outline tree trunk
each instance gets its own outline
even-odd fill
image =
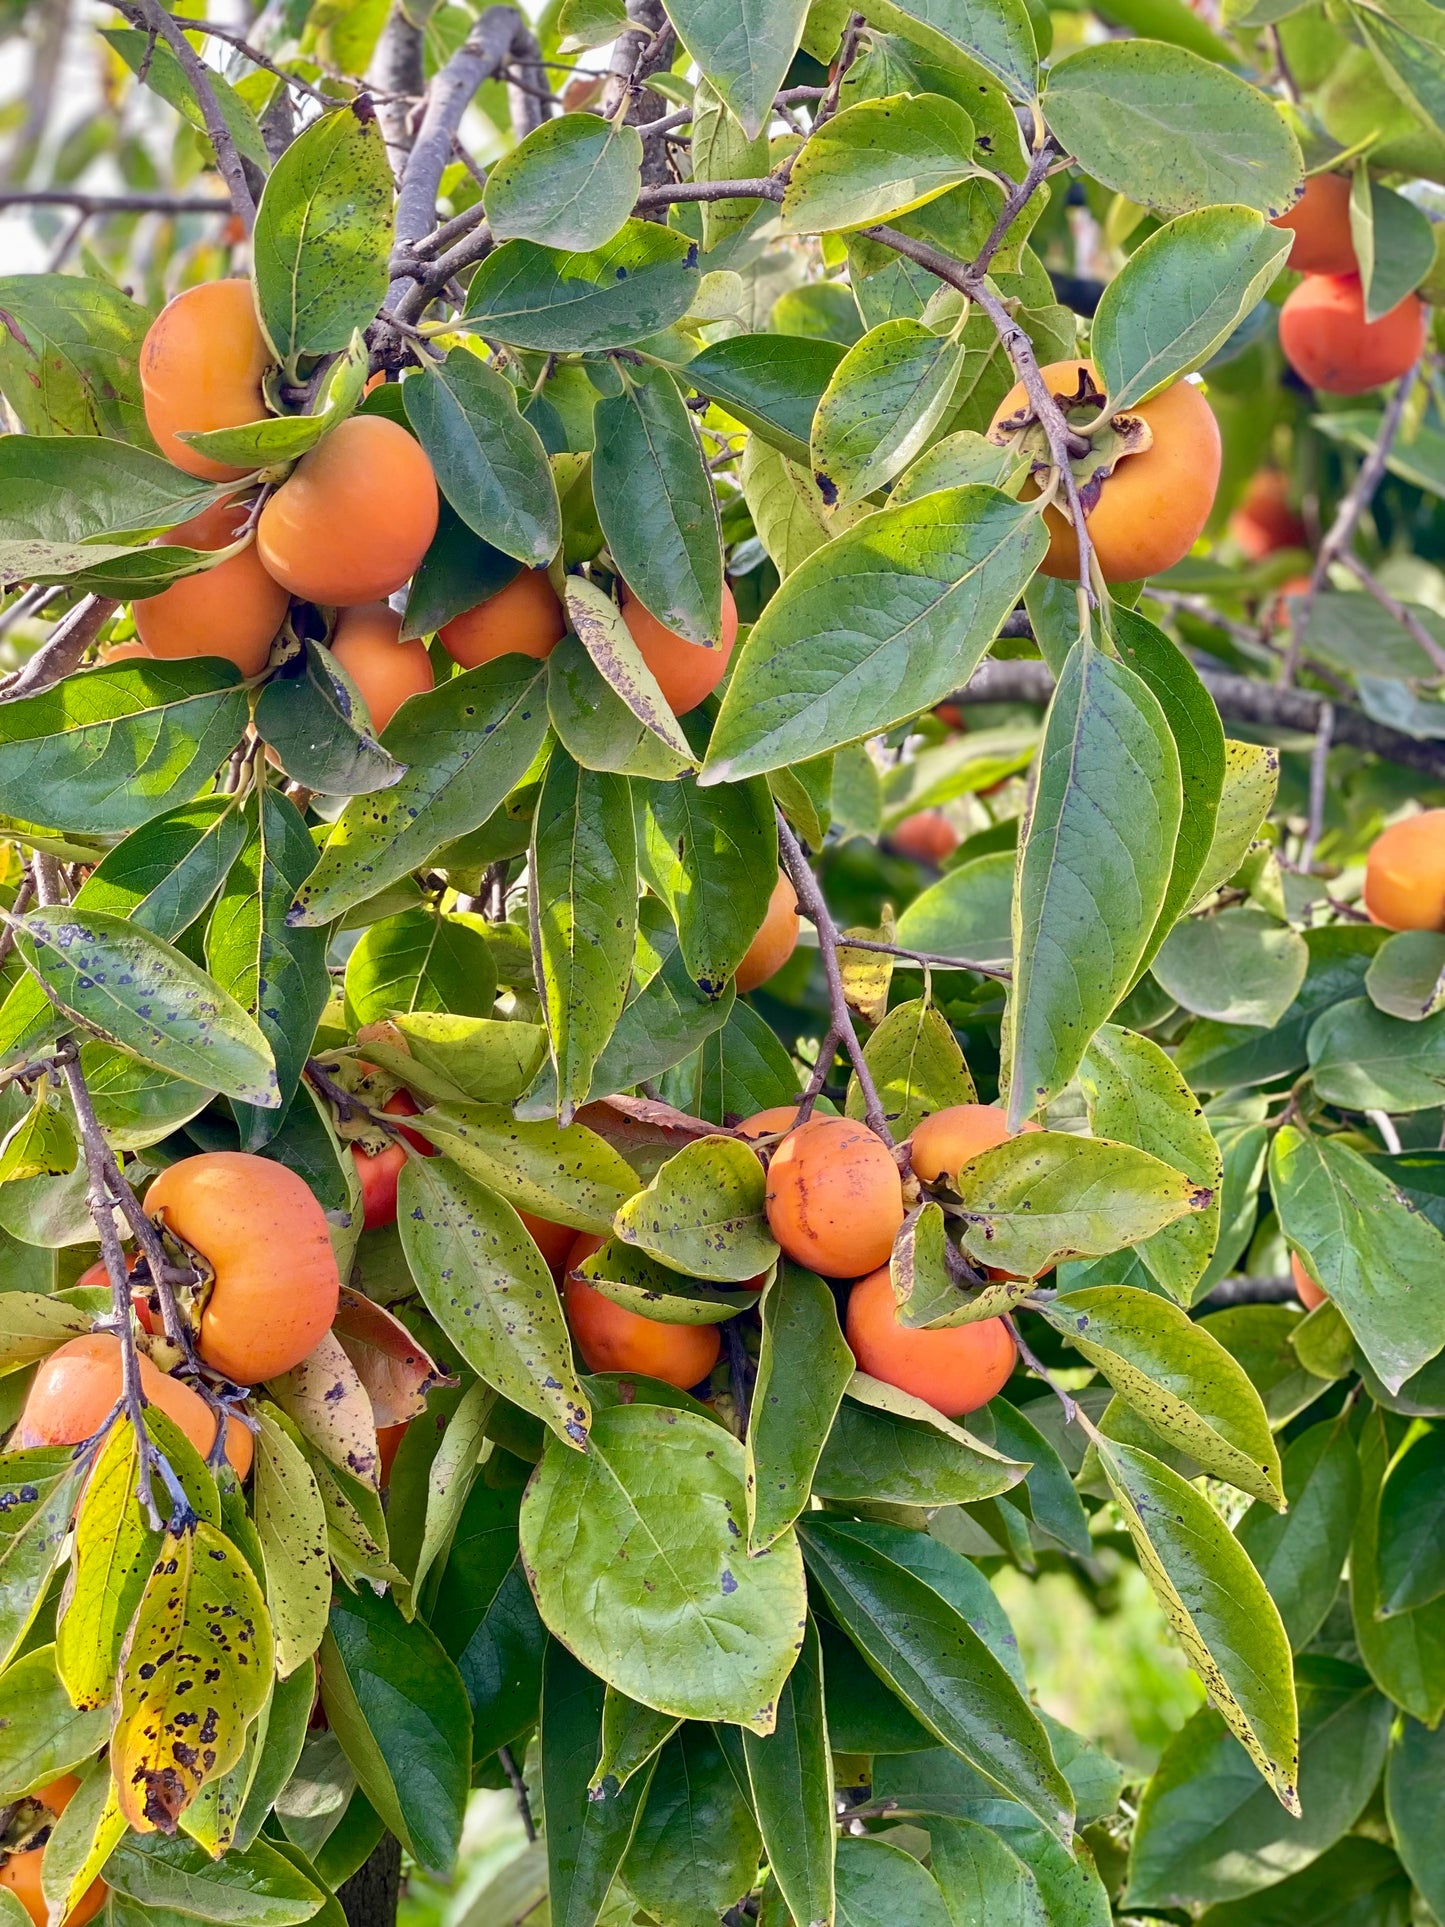
[[[338,1889],[337,1897],[350,1927],[395,1927],[400,1889],[401,1847],[395,1836],[387,1832],[360,1868]]]

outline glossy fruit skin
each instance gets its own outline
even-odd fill
[[[1329,1294],[1310,1277],[1298,1254],[1291,1253],[1291,1275],[1297,1298],[1306,1311],[1312,1311],[1325,1302]]]
[[[813,1118],[784,1138],[772,1155],[767,1174],[766,1212],[772,1232],[787,1257],[825,1277],[856,1277],[886,1263],[904,1216],[900,1175],[890,1150],[865,1125],[843,1118]]]
[[[739,993],[749,992],[772,978],[790,958],[797,944],[800,928],[796,894],[791,883],[781,871],[770,897],[762,925],[737,968],[735,980]]]
[[[940,810],[928,810],[916,813],[902,820],[889,834],[888,840],[897,852],[918,862],[939,865],[957,848],[960,840],[958,833]]]
[[[445,650],[464,670],[512,652],[541,660],[547,657],[566,633],[566,614],[545,570],[524,569],[493,597],[452,618],[437,632]]]
[[[912,1168],[918,1177],[928,1183],[955,1172],[977,1155],[1007,1141],[1014,1134],[1008,1129],[1006,1112],[1000,1106],[972,1104],[952,1106],[928,1116],[917,1125],[910,1139]],[[1026,1123],[1024,1130],[1039,1130],[1037,1123]]]
[[[137,633],[149,654],[158,658],[221,657],[234,663],[246,678],[263,670],[290,603],[289,593],[265,571],[253,541],[243,551],[203,573],[183,578],[153,597],[135,600],[133,611]],[[165,543],[213,551],[234,542],[250,511],[245,501],[221,502],[167,533]]]
[[[276,1161],[244,1152],[214,1152],[182,1160],[163,1171],[147,1192],[144,1208],[208,1260],[215,1276],[203,1314],[197,1350],[208,1365],[238,1383],[250,1384],[282,1374],[301,1362],[330,1328],[338,1305],[339,1277],[323,1210],[302,1178]]]
[[[48,1910],[42,1889],[42,1868],[45,1849],[43,1845],[11,1856],[0,1864],[0,1887],[14,1894],[36,1927],[46,1927]],[[98,1877],[65,1917],[63,1927],[82,1927],[96,1916],[105,1905],[109,1890],[105,1882]],[[31,1796],[58,1818],[80,1786],[79,1778],[68,1774],[39,1789]]]
[[[845,1323],[846,1337],[861,1371],[916,1396],[947,1417],[958,1418],[981,1408],[1000,1391],[1014,1370],[1016,1347],[1001,1317],[943,1330],[909,1330],[899,1325],[890,1273],[886,1266],[855,1283],[849,1295]]]
[[[561,1225],[520,1210],[518,1215],[555,1279],[560,1277],[579,1236],[574,1228]]]
[[[1307,178],[1302,197],[1287,214],[1277,217],[1271,224],[1294,235],[1287,264],[1292,270],[1308,274],[1347,274],[1357,272],[1357,262],[1351,232],[1349,213],[1351,182],[1346,175],[1326,173]]]
[[[153,660],[152,653],[140,639],[105,644],[99,652],[96,666],[102,666],[129,659]]]
[[[384,602],[373,602],[342,609],[329,644],[330,651],[361,691],[377,734],[384,730],[404,701],[434,688],[434,674],[426,646],[420,638],[400,641],[401,615]]]
[[[783,1105],[768,1108],[743,1120],[735,1127],[738,1135],[753,1140],[786,1132],[792,1129],[796,1122],[799,1105]]]
[[[69,1340],[46,1358],[38,1368],[11,1443],[13,1449],[55,1444],[77,1444],[92,1436],[106,1420],[122,1393],[121,1341],[112,1333],[94,1332]],[[141,1385],[146,1399],[168,1415],[204,1457],[215,1440],[215,1420],[209,1407],[186,1383],[161,1371],[144,1353],[139,1355]],[[253,1453],[252,1435],[238,1419],[228,1419],[226,1455],[241,1480],[249,1474]]]
[[[564,1298],[567,1321],[586,1366],[593,1372],[620,1371],[652,1377],[685,1391],[700,1383],[711,1371],[721,1350],[717,1325],[676,1325],[650,1319],[612,1302],[583,1279],[572,1274],[605,1240],[585,1233],[576,1239],[568,1256]]]
[[[323,605],[348,606],[385,599],[410,579],[435,535],[439,512],[438,492],[431,466],[419,444],[399,425],[382,417],[355,415],[340,423],[317,447],[300,459],[288,480],[268,499],[258,522],[257,544],[265,569],[295,595]]]
[[[1228,532],[1246,559],[1257,562],[1282,549],[1301,548],[1307,544],[1307,533],[1304,523],[1289,503],[1289,479],[1276,469],[1259,469],[1251,476],[1238,506],[1229,517]]]
[[[1127,413],[1147,421],[1154,438],[1150,448],[1122,458],[1104,482],[1087,524],[1102,574],[1107,582],[1134,581],[1170,568],[1187,554],[1205,527],[1217,491],[1223,450],[1217,422],[1198,386],[1183,379]],[[1044,510],[1051,541],[1041,570],[1053,578],[1074,579],[1078,572],[1077,543],[1071,522],[1058,508]],[[1080,369],[1087,369],[1097,386],[1097,372],[1091,363],[1075,360],[1046,365],[1042,372],[1051,393],[1067,396],[1077,392]],[[1022,382],[1005,397],[994,416],[989,435],[996,440],[998,424],[1027,405]],[[1024,491],[1038,493],[1030,481]]]
[[[681,717],[699,705],[715,689],[726,672],[738,630],[738,615],[731,589],[724,582],[722,594],[722,629],[720,643],[712,647],[694,644],[665,627],[624,585],[621,607],[623,618],[636,646],[674,714]]]
[[[145,335],[138,362],[146,421],[162,454],[187,474],[213,481],[236,479],[249,471],[214,461],[177,439],[177,431],[204,432],[246,424],[264,418],[267,413],[261,382],[271,357],[257,318],[250,282],[239,278],[202,283],[181,293],[167,304]]]
[[[395,1424],[379,1427],[377,1431],[379,1482],[383,1490],[388,1487],[397,1454],[410,1425],[410,1419]]]
[[[1388,826],[1373,843],[1367,857],[1363,902],[1372,921],[1390,930],[1445,930],[1445,808],[1422,811]]]
[[[1286,360],[1304,381],[1331,394],[1360,394],[1402,376],[1420,356],[1427,338],[1427,309],[1413,292],[1376,322],[1365,320],[1363,287],[1357,274],[1308,276],[1287,298],[1279,314],[1279,338]]]
[[[407,1158],[407,1150],[401,1142],[389,1142],[379,1153],[371,1154],[354,1142],[349,1146],[356,1166],[362,1197],[364,1230],[371,1230],[396,1222],[399,1177]],[[415,1116],[420,1108],[406,1090],[399,1090],[381,1106],[383,1114],[391,1116]],[[435,1148],[417,1133],[405,1132],[406,1141],[426,1156],[435,1156]]]

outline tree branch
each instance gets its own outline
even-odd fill
[[[93,193],[71,188],[20,188],[0,191],[0,209],[30,205],[72,208],[90,216],[130,213],[185,214],[216,214],[230,217],[233,211],[231,201],[220,196],[154,192]]]
[[[228,189],[234,212],[248,234],[254,224],[255,204],[238,149],[228,127],[213,86],[211,72],[171,15],[155,0],[116,0],[117,10],[134,25],[165,40],[185,74],[200,109],[207,136],[211,141],[218,169]]]
[[[602,116],[611,119],[627,99],[625,123],[640,129],[671,115],[668,101],[645,85],[652,75],[668,67],[677,42],[661,0],[632,0],[626,11],[635,24],[617,36],[600,105]],[[644,153],[642,180],[645,186],[658,187],[668,183],[670,168],[665,144],[649,142]]]
[[[210,20],[173,15],[176,26],[184,31],[193,31],[216,39],[231,47],[254,65],[280,79],[288,86],[306,95],[329,110],[345,104],[344,96],[327,94],[317,85],[284,69],[250,43],[239,31]]]
[[[85,597],[63,617],[50,637],[23,666],[0,682],[0,702],[14,700],[52,685],[71,673],[119,605],[115,600],[93,594]]]
[[[423,30],[412,22],[405,11],[404,0],[395,0],[379,37],[367,75],[368,82],[374,92],[377,115],[396,175],[403,174],[410,149],[412,109],[426,91]]]

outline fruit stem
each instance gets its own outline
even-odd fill
[[[894,1141],[848,1007],[838,956],[840,937],[819,883],[799,843],[781,810],[776,811],[780,858],[796,894],[800,911],[815,925],[827,981],[830,1012],[830,1030],[836,1044],[841,1041],[852,1064],[864,1101],[866,1123],[891,1148]],[[822,1051],[814,1075],[827,1072]]]

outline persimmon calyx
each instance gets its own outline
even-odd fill
[[[214,1267],[201,1252],[181,1238],[167,1223],[163,1209],[154,1219],[166,1255],[178,1269],[190,1268],[194,1279],[189,1285],[172,1281],[171,1291],[178,1311],[194,1344],[199,1338],[202,1316],[214,1285]],[[169,1370],[176,1359],[173,1347],[167,1343],[162,1330],[162,1312],[159,1292],[143,1263],[133,1280],[134,1292],[143,1297],[155,1324],[145,1349],[162,1370]]]
[[[1105,484],[1121,460],[1147,451],[1153,444],[1152,428],[1140,413],[1109,413],[1107,394],[1096,385],[1088,368],[1080,367],[1074,391],[1052,391],[1068,429],[1069,464],[1085,513],[1093,513]],[[1030,401],[994,426],[988,438],[1028,462],[1031,473],[1038,479],[1053,471],[1055,464],[1045,428]]]

